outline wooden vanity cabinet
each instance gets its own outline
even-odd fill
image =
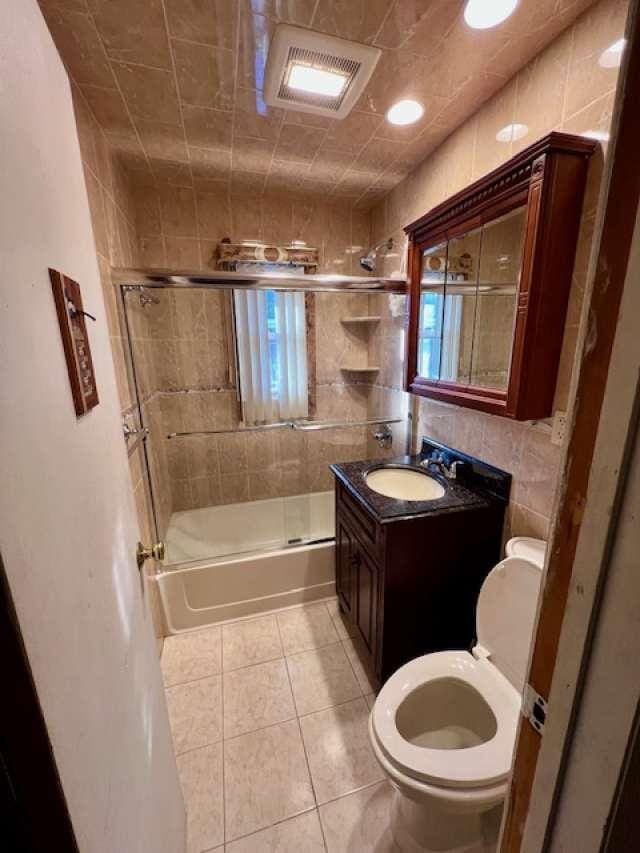
[[[448,649],[470,649],[475,637],[475,606],[482,581],[499,559],[504,505],[498,501],[456,512],[377,521],[362,501],[337,479],[336,484],[336,585],[340,609],[358,631],[377,677],[383,681],[405,662],[421,654]]]

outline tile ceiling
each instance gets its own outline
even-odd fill
[[[486,31],[470,30],[462,20],[463,0],[39,0],[55,41],[73,79],[80,86],[101,126],[129,169],[160,181],[181,179],[207,189],[228,186],[234,191],[300,190],[338,197],[365,206],[391,189],[444,138],[583,11],[594,0],[521,0],[514,14],[503,25]],[[351,114],[342,121],[267,107],[260,95],[270,40],[280,21],[380,47],[384,51],[371,81]],[[389,106],[402,97],[412,97],[424,103],[426,113],[420,123],[404,128],[390,126],[383,117]]]

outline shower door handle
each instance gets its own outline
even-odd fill
[[[141,570],[147,559],[154,559],[161,562],[165,557],[165,543],[160,541],[149,547],[145,547],[141,542],[138,542],[136,552],[136,560],[139,571]]]

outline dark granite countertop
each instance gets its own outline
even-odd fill
[[[329,465],[331,471],[356,498],[363,503],[379,522],[459,511],[472,507],[488,506],[493,500],[508,501],[510,475],[465,455],[425,439],[422,453],[411,456],[402,456],[391,459],[379,460],[373,459]],[[444,453],[447,464],[453,459],[460,459],[468,463],[464,470],[464,475],[455,480],[450,480],[432,467],[427,472],[445,488],[445,494],[438,499],[425,501],[409,501],[383,496],[366,485],[366,474],[373,469],[393,466],[412,468],[424,473],[425,469],[420,467],[420,463],[435,451]]]

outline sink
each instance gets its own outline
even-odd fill
[[[366,485],[374,491],[387,497],[409,501],[422,501],[437,500],[445,494],[445,489],[437,480],[425,472],[412,468],[390,467],[375,468],[366,474],[365,479]]]

